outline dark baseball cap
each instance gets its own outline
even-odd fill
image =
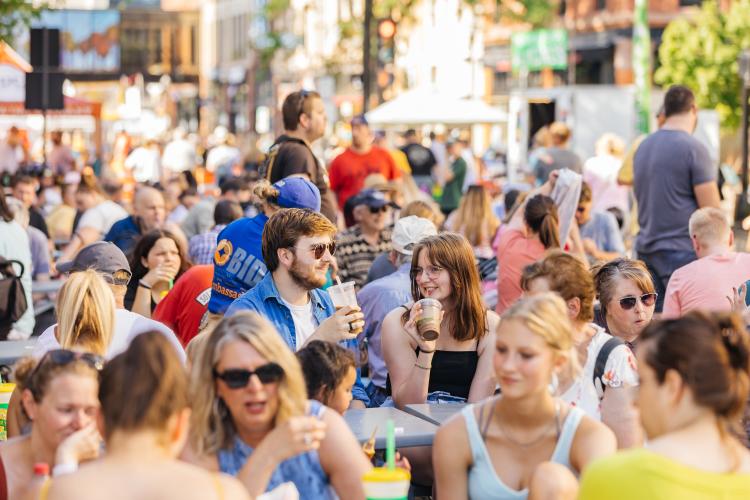
[[[388,199],[381,191],[370,188],[362,190],[358,193],[350,198],[351,199],[346,202],[353,208],[360,205],[365,205],[371,208],[381,208],[385,206],[390,206],[394,208],[400,208],[399,206]]]
[[[365,116],[360,114],[355,116],[351,119],[350,125],[353,126],[369,126],[369,124]]]
[[[126,284],[132,274],[127,258],[120,248],[110,242],[99,241],[88,245],[84,247],[80,250],[72,261],[62,262],[57,265],[57,270],[62,273],[67,273],[78,272],[92,269],[105,277],[109,277],[108,281],[114,284]],[[129,275],[128,280],[123,283],[113,279],[113,275],[119,271],[126,271]]]

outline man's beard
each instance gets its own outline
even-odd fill
[[[311,290],[322,287],[326,283],[326,278],[317,279],[309,274],[304,274],[300,269],[296,257],[295,257],[292,265],[289,270],[289,274],[295,284],[306,290]]]

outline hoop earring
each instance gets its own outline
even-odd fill
[[[556,373],[553,373],[550,382],[548,386],[548,389],[551,395],[556,396],[559,388],[559,379]]]

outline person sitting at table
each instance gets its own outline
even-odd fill
[[[739,425],[746,411],[750,387],[750,342],[746,328],[734,314],[691,311],[681,318],[653,322],[645,330],[637,347],[641,383],[637,399],[641,418],[649,440],[648,448],[627,450],[595,462],[585,472],[581,480],[580,499],[585,500],[604,499],[615,500],[640,498],[681,499],[715,499],[735,500],[746,499],[750,490],[750,455],[744,442],[745,431]]]
[[[549,388],[559,376],[568,376],[578,370],[572,325],[566,312],[567,306],[560,297],[550,292],[523,299],[506,311],[495,338],[493,365],[502,395],[462,409],[461,415],[453,417],[438,429],[433,446],[437,493],[439,498],[460,499],[575,499],[577,492],[577,477],[594,459],[612,454],[616,449],[616,440],[611,430],[601,423],[587,416],[582,409],[568,404],[554,395]]]
[[[103,458],[73,474],[53,478],[49,485],[49,500],[75,498],[79,500],[110,498],[114,497],[246,500],[249,494],[238,480],[226,475],[211,473],[176,459],[187,438],[190,413],[187,375],[169,342],[157,332],[149,332],[140,336],[131,343],[127,350],[108,362],[102,372],[99,393],[101,415],[106,443],[106,453]]]
[[[612,429],[618,439],[619,447],[624,448],[639,445],[642,441],[641,431],[636,414],[631,407],[630,389],[638,384],[636,361],[630,349],[593,322],[595,291],[593,279],[585,264],[579,258],[561,251],[552,251],[543,259],[524,269],[521,284],[527,295],[551,292],[558,294],[566,303],[568,316],[573,326],[573,340],[582,369],[575,378],[560,376],[556,385],[557,394],[565,401],[585,411],[588,416],[603,422]],[[601,372],[597,372],[597,365],[601,366]]]
[[[315,340],[306,344],[296,355],[301,366],[307,389],[308,399],[314,399],[343,415],[348,408],[352,398],[352,388],[356,380],[356,373],[354,355],[350,350],[333,343]]]
[[[365,498],[361,478],[370,466],[358,443],[341,416],[315,401],[308,401],[305,384],[299,363],[291,350],[269,322],[257,313],[243,311],[223,319],[210,334],[198,352],[191,374],[192,402],[191,437],[184,455],[185,459],[210,470],[231,474],[241,480],[253,497],[289,481],[294,483],[302,498],[329,499],[336,498]]]
[[[464,237],[455,233],[443,233],[422,239],[414,248],[411,269],[411,285],[413,301],[393,309],[384,319],[381,330],[383,356],[389,373],[387,385],[396,406],[402,408],[408,404],[447,401],[479,401],[493,394],[496,385],[491,367],[493,334],[499,321],[497,314],[483,307],[479,278],[472,247]],[[416,302],[423,298],[435,299],[441,303],[444,311],[437,340],[425,340],[418,334],[416,323],[422,315],[422,306]]]
[[[25,412],[33,423],[29,434],[11,439],[0,444],[0,498],[5,499],[23,498],[23,493],[32,481],[35,463],[48,463],[55,475],[75,470],[79,462],[96,458],[101,450],[101,438],[95,425],[100,403],[97,398],[99,370],[103,367],[104,359],[95,354],[58,349],[50,351],[39,360],[28,358],[19,361],[15,371],[15,378]]]

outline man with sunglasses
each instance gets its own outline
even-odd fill
[[[367,274],[377,256],[391,251],[391,228],[386,226],[390,219],[389,208],[399,208],[396,204],[388,200],[383,193],[374,189],[364,189],[348,200],[347,205],[351,208],[353,217],[356,222],[354,226],[340,233],[335,240],[339,250],[337,255],[338,273],[341,281],[354,281],[358,291],[367,281]]]
[[[233,301],[226,311],[226,316],[231,316],[239,311],[246,310],[256,311],[272,322],[289,347],[296,352],[312,339],[338,343],[358,353],[357,332],[364,327],[363,315],[357,307],[344,307],[337,311],[328,293],[320,289],[327,281],[327,273],[336,251],[336,245],[333,240],[337,228],[326,218],[310,209],[282,209],[271,216],[263,229],[262,242],[262,253],[268,272],[256,286]],[[353,406],[363,408],[369,401],[357,371],[357,381],[353,389]]]
[[[327,123],[326,111],[320,95],[313,91],[302,90],[290,94],[286,97],[282,106],[284,133],[278,137],[270,148],[265,162],[260,169],[260,175],[272,183],[291,176],[300,176],[308,178],[318,187],[321,197],[321,213],[336,225],[338,217],[336,201],[330,186],[328,173],[325,167],[316,157],[311,148],[312,144],[324,135]]]

